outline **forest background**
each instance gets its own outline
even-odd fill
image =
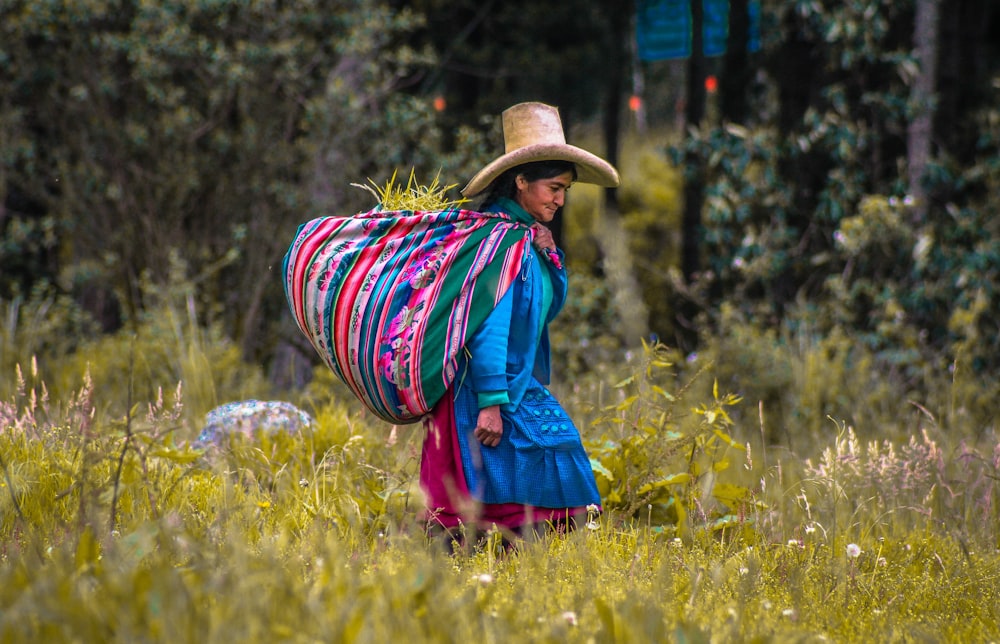
[[[596,0],[547,4],[492,0],[260,0],[0,0],[0,582],[0,641],[246,641],[476,637],[637,641],[802,638],[973,641],[1000,637],[996,579],[1000,568],[1000,442],[996,430],[1000,377],[1000,224],[994,215],[1000,183],[1000,11],[991,0],[730,0],[725,52],[704,56],[702,3]],[[423,537],[415,478],[422,432],[385,425],[365,412],[314,354],[288,314],[279,266],[298,225],[320,214],[349,215],[375,206],[369,186],[407,178],[456,188],[500,150],[499,112],[522,99],[558,105],[571,142],[604,155],[621,169],[622,187],[608,191],[575,185],[556,231],[571,273],[571,297],[555,328],[556,389],[583,433],[602,494],[603,512],[580,531],[498,557],[491,546],[441,561]],[[232,400],[266,397],[294,402],[317,418],[310,435],[256,437],[213,461],[191,446],[209,409]],[[669,61],[645,57],[635,34],[665,5],[689,8],[691,55]]]
[[[116,331],[134,334],[179,294],[200,326],[238,349],[239,359],[260,366],[278,392],[302,388],[317,361],[287,312],[277,268],[297,225],[319,214],[349,214],[373,206],[370,194],[351,185],[414,172],[418,181],[460,185],[500,147],[498,112],[521,99],[558,104],[571,140],[601,152],[622,168],[623,186],[604,195],[577,190],[557,231],[579,288],[561,326],[565,379],[655,336],[685,355],[711,351],[725,388],[766,404],[781,429],[787,416],[818,426],[828,414],[866,426],[845,390],[872,393],[871,378],[891,383],[892,398],[944,408],[938,380],[964,377],[986,388],[957,404],[986,428],[997,391],[1000,234],[994,212],[1000,157],[998,12],[987,0],[962,0],[940,10],[934,2],[764,2],[756,8],[758,34],[748,31],[751,2],[731,2],[727,53],[706,59],[695,28],[694,55],[680,60],[642,61],[634,33],[656,2],[595,1],[543,7],[517,2],[237,2],[193,0],[158,2],[3,2],[0,55],[0,297],[5,311],[0,367],[5,376],[35,355],[44,369]],[[137,381],[141,398],[180,376],[177,360],[164,355]],[[808,353],[839,364],[804,390],[791,362]],[[106,361],[91,367],[99,382],[125,370]],[[197,414],[222,400],[210,391],[191,410]]]

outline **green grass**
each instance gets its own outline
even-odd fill
[[[189,448],[204,409],[187,409],[183,387],[147,386],[145,390],[169,392],[122,408],[122,391],[84,378],[74,393],[50,399],[37,365],[15,371],[8,397],[0,406],[0,642],[231,642],[507,641],[574,642],[994,641],[1000,639],[1000,527],[997,443],[988,432],[921,412],[906,440],[898,430],[879,440],[862,439],[846,421],[825,418],[820,433],[800,436],[795,446],[764,440],[766,422],[750,402],[720,391],[711,365],[679,378],[664,346],[637,351],[625,368],[562,389],[598,462],[606,512],[592,523],[567,535],[547,534],[505,549],[498,532],[453,555],[442,541],[426,537],[416,516],[422,500],[416,484],[422,431],[419,425],[392,428],[363,413],[324,370],[298,400],[318,421],[309,433],[239,439],[208,455]],[[239,366],[222,380],[203,375],[221,398],[239,394]],[[219,350],[193,334],[187,353],[192,364]],[[118,359],[97,366],[100,374],[112,371]]]

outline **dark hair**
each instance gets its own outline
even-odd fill
[[[521,174],[528,182],[556,177],[567,172],[571,172],[573,180],[577,180],[577,171],[574,162],[560,160],[544,160],[522,164],[507,170],[494,180],[487,189],[481,207],[487,206],[502,198],[515,199],[517,192],[516,177]]]

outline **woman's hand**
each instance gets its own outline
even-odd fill
[[[533,246],[540,251],[555,251],[556,247],[551,231],[547,227],[540,223],[534,223],[531,227],[534,232]]]
[[[503,431],[502,419],[499,406],[485,407],[479,411],[476,428],[474,432],[474,437],[482,444],[489,447],[494,447],[499,444]]]
[[[531,228],[535,231],[533,245],[537,251],[543,254],[557,269],[561,269],[562,265],[558,255],[551,231],[546,227],[540,223],[534,223]]]

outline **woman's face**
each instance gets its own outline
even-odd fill
[[[528,181],[521,174],[516,177],[517,193],[515,199],[520,206],[537,221],[544,223],[551,222],[557,209],[563,206],[566,192],[569,188],[573,180],[572,172],[568,171],[555,177]]]

